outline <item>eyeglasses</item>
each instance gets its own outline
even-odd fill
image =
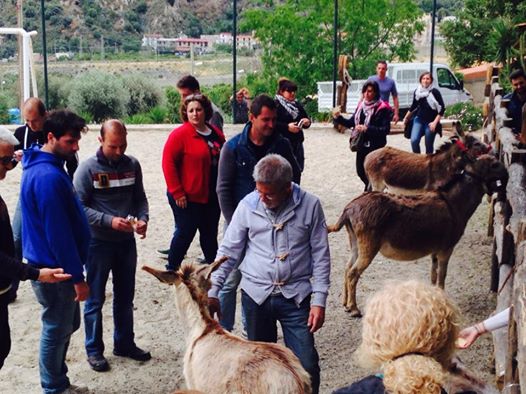
[[[194,100],[201,100],[203,97],[203,95],[199,93],[194,93],[196,94],[191,94],[185,97],[184,101],[187,102]]]
[[[16,162],[16,160],[12,157],[14,156],[4,156],[0,157],[0,164],[6,166],[10,164],[14,165]]]

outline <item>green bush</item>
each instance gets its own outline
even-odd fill
[[[232,85],[228,84],[219,84],[208,87],[203,87],[202,91],[221,111],[227,123],[227,119],[231,119],[232,115],[232,108],[229,99],[232,94]]]
[[[180,96],[176,88],[170,86],[170,87],[166,88],[165,92],[166,100],[166,104],[168,113],[167,114],[168,118],[171,123],[181,123],[181,120],[179,112],[180,105],[181,103]]]
[[[144,113],[139,113],[127,117],[124,122],[127,124],[153,124],[155,123],[148,114]]]
[[[97,71],[93,71],[79,75],[71,82],[68,100],[69,107],[73,110],[80,113],[87,113],[91,114],[95,122],[100,122],[110,118],[120,118],[126,115],[127,111],[127,105],[130,99],[130,94],[123,84],[122,80],[114,75]]]
[[[8,111],[9,107],[7,98],[3,95],[1,95],[0,98],[0,124],[9,124],[9,116]]]
[[[482,127],[483,118],[482,115],[482,109],[478,107],[474,106],[472,102],[466,102],[462,103],[457,103],[446,108],[445,117],[449,119],[456,119],[460,121],[462,125],[463,131],[473,131],[477,130]]]
[[[133,74],[123,78],[124,86],[128,91],[130,98],[127,105],[127,114],[130,115],[147,112],[154,107],[160,104],[162,97],[162,92],[155,82],[139,74]]]
[[[68,87],[71,77],[60,74],[52,73],[54,74],[48,74],[48,110],[57,109],[61,109],[67,107],[67,98],[70,91]],[[40,73],[37,78],[37,85],[40,98],[44,101],[45,99],[45,94],[44,77]]]
[[[151,108],[147,115],[151,120],[153,124],[160,124],[169,122],[168,110],[164,107],[157,106],[152,108]]]

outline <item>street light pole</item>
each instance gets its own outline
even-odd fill
[[[44,84],[45,100],[46,108],[49,108],[48,82],[47,56],[46,30],[45,15],[45,4],[44,0],[41,0],[41,13],[42,35],[42,47],[44,66]]]
[[[335,107],[336,105],[336,81],[337,77],[338,57],[337,59],[338,53],[338,0],[334,0],[334,7],[333,38],[333,89],[332,106]]]
[[[437,5],[436,0],[433,0],[432,22],[431,38],[430,59],[430,71],[431,75],[433,75],[433,71],[434,53],[435,30],[436,9]]]
[[[233,27],[232,31],[233,43],[232,55],[233,63],[233,90],[232,97],[233,99],[231,104],[232,106],[232,116],[234,116],[235,104],[235,97],[237,89],[237,31],[237,0],[233,0]]]

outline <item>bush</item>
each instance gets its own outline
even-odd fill
[[[125,119],[125,123],[128,124],[152,124],[154,123],[150,117],[145,113],[138,113],[140,114],[135,114],[130,116]]]
[[[181,119],[179,113],[180,104],[181,104],[180,96],[176,88],[169,86],[165,91],[167,111],[168,111],[167,115],[170,122],[173,123],[181,123]]]
[[[64,109],[67,105],[67,99],[69,91],[68,86],[71,80],[71,77],[58,74],[48,74],[48,104],[49,110],[56,109]],[[39,96],[44,102],[45,99],[45,92],[44,79],[43,75],[38,75],[37,80],[37,84],[38,88]]]
[[[160,104],[162,97],[162,93],[157,84],[150,79],[138,74],[133,74],[123,78],[124,86],[128,91],[130,97],[127,106],[127,114],[130,115],[147,112],[154,107]]]
[[[114,75],[97,71],[92,71],[78,76],[71,82],[70,89],[71,92],[68,98],[69,107],[73,110],[79,113],[87,113],[91,114],[95,122],[101,122],[110,118],[120,118],[126,115],[127,111],[127,105],[130,99],[130,95],[127,89],[123,85],[122,80]]]
[[[169,122],[168,110],[163,107],[157,106],[153,108],[147,113],[147,116],[151,119],[152,123],[156,124],[160,124]]]
[[[232,117],[232,109],[229,98],[232,94],[232,85],[228,84],[219,84],[208,87],[203,87],[202,91],[215,105],[219,107],[226,121]]]
[[[462,125],[463,131],[473,131],[477,130],[482,127],[483,120],[481,108],[474,106],[472,102],[466,102],[462,103],[457,103],[446,108],[445,117],[449,119],[456,119],[460,121]]]
[[[9,124],[10,122],[8,111],[9,107],[8,105],[8,101],[5,96],[0,96],[0,124]]]

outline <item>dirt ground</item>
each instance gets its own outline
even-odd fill
[[[151,351],[153,359],[145,364],[112,356],[112,289],[108,285],[104,325],[107,357],[111,365],[110,372],[100,373],[92,371],[87,364],[83,343],[84,338],[83,327],[73,335],[67,358],[70,381],[78,385],[86,385],[95,393],[167,393],[184,386],[182,366],[185,343],[184,328],[176,316],[172,292],[154,278],[139,270],[137,274],[135,305],[135,331],[137,344]],[[352,319],[344,310],[340,302],[344,268],[349,255],[349,247],[345,231],[330,236],[332,262],[331,285],[325,325],[316,335],[317,346],[321,359],[321,392],[328,393],[371,372],[357,367],[352,356],[359,343],[361,328],[360,319]],[[328,126],[316,125],[306,132],[306,167],[302,181],[302,187],[320,197],[328,223],[335,222],[345,204],[360,193],[363,187],[355,171],[355,156],[348,149],[348,136],[337,133]],[[450,261],[446,290],[458,305],[464,316],[464,324],[482,319],[490,314],[495,304],[495,296],[489,292],[491,240],[486,236],[488,205],[485,199],[472,218]],[[156,257],[155,249],[166,248],[169,244],[173,229],[172,215],[166,199],[160,159],[163,145],[169,132],[168,128],[164,130],[130,132],[128,153],[138,158],[143,166],[145,188],[149,199],[151,219],[146,240],[138,240],[139,266],[147,264],[162,268],[164,261]],[[0,393],[39,393],[38,344],[40,333],[40,308],[28,283],[22,283],[17,301],[10,306],[10,319],[13,341],[12,351],[0,373]],[[367,297],[380,288],[385,280],[416,278],[429,282],[430,257],[413,262],[392,262],[379,254],[360,280],[358,290],[358,302],[363,312]],[[469,350],[461,352],[460,356],[466,364],[488,381],[493,381],[491,356],[492,350],[490,336],[479,339]],[[0,183],[0,191],[12,214],[15,207],[21,170],[17,168],[8,174],[7,179]],[[94,153],[98,145],[95,126],[81,141],[81,160]],[[409,150],[409,143],[400,135],[390,135],[387,144]],[[194,260],[202,254],[195,240],[188,252],[188,260]],[[232,136],[242,128],[229,126],[226,131],[228,136]]]

